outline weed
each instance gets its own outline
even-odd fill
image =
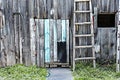
[[[0,77],[4,79],[2,80],[45,80],[47,71],[46,70],[45,68],[39,68],[36,66],[31,66],[27,67],[21,64],[19,64],[9,67],[4,68],[0,68]]]
[[[100,65],[99,67],[98,63],[96,68],[94,68],[90,65],[92,64],[81,63],[77,63],[76,66],[76,68],[74,72],[73,71],[74,79],[77,80],[119,80],[120,78],[120,73],[116,73],[115,70],[115,65],[114,64],[110,65]]]

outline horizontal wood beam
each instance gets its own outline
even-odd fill
[[[84,57],[82,58],[75,58],[75,60],[86,60],[93,59],[97,59],[94,57]]]

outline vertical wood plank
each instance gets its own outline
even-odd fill
[[[56,20],[52,20],[54,21],[54,26],[53,24],[54,28],[54,60],[56,63],[57,59],[57,24]]]
[[[40,44],[39,46],[40,42],[39,34],[40,36],[39,31],[39,27],[40,29],[39,24],[39,19],[35,19],[36,25],[36,60],[37,66],[41,67],[40,66],[40,52],[39,48],[40,50]]]
[[[44,48],[45,48],[44,38],[45,40],[44,30],[45,26],[44,28],[44,21],[45,20],[41,19],[39,21],[39,26],[40,38],[40,66],[43,67],[44,67],[44,64],[45,60],[44,62],[45,58],[45,52],[44,54],[45,50]]]
[[[8,33],[7,35],[8,31],[7,33],[7,27],[5,25],[5,19],[3,11],[5,10],[1,11],[0,12],[0,18],[1,16],[0,21],[0,67],[5,67],[7,63],[6,62],[6,56],[8,52],[8,37],[7,39],[8,35],[7,37]],[[0,4],[1,4],[0,8],[3,9],[4,7],[4,1],[2,0],[0,0]]]
[[[48,20],[50,21],[49,23],[50,27],[49,25],[50,29],[50,62],[54,62],[54,24],[53,19]]]
[[[50,19],[51,18],[50,11],[52,7],[51,4],[52,4],[52,0],[47,0],[47,7],[46,5],[47,9],[47,18]]]
[[[66,25],[66,21],[64,20],[62,20],[62,42],[65,42],[66,40],[66,30],[67,26]]]
[[[34,20],[35,19],[30,19],[30,45],[31,57],[31,64],[34,65],[35,65],[35,53],[36,55],[35,48],[35,36],[36,26]]]
[[[94,33],[97,33],[97,19],[98,11],[97,7],[94,7]]]
[[[54,13],[54,19],[58,19],[58,9],[57,9],[59,5],[58,4],[59,0],[53,0]]]
[[[50,25],[49,20],[49,19],[46,19],[45,22],[45,62],[50,62],[50,30],[49,23]]]
[[[46,18],[47,12],[47,2],[46,4],[47,0],[43,0],[44,9],[43,13],[42,17],[43,15],[43,18]]]
[[[8,10],[9,14],[9,18],[8,18],[10,22],[9,23],[11,33],[10,34],[10,46],[9,47],[10,51],[7,55],[7,62],[8,64],[6,65],[10,65],[10,66],[15,64],[16,62],[15,53],[15,49],[14,42],[15,44],[14,33],[14,27],[13,22],[13,18],[12,14],[13,15],[12,11],[13,11],[12,9],[13,5],[13,1],[12,0],[8,0],[7,4],[9,8]]]
[[[119,63],[120,59],[120,12],[118,14],[118,22],[117,29],[118,27],[117,36],[117,54],[116,57],[117,55],[116,60],[116,71],[119,72],[120,70],[120,61]],[[119,8],[118,6],[119,12],[120,10],[120,0],[119,2]]]
[[[62,40],[62,21],[61,20],[57,20],[57,42],[61,42]]]
[[[38,20],[40,17],[40,13],[39,15],[40,9],[39,4],[40,6],[40,0],[37,0],[37,14]]]
[[[19,15],[15,15],[13,16],[14,20],[14,33],[15,43],[14,41],[15,51],[16,63],[19,63],[19,57],[18,59],[19,55]]]
[[[69,51],[69,20],[66,20],[66,27],[65,25],[66,29],[66,43],[67,55],[67,63],[69,63],[69,56],[70,58]]]

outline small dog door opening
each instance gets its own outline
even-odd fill
[[[66,47],[66,42],[57,42],[57,48],[58,54],[57,52],[58,57],[57,55],[58,59],[58,62],[61,63],[66,63],[67,61],[66,62],[67,58]]]
[[[98,21],[97,24],[98,22],[98,27],[115,27],[115,14],[98,14]]]

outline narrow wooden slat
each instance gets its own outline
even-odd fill
[[[39,34],[39,23],[38,19],[35,19],[36,25],[36,60],[37,66],[40,66],[40,53],[39,55],[40,51],[39,48],[40,50],[40,44],[39,46],[40,41]]]
[[[57,24],[56,20],[52,20],[54,21],[54,26],[53,24],[54,28],[54,60],[56,63],[57,59]]]
[[[21,27],[22,19],[20,15],[19,24],[19,28],[20,26],[19,31],[19,37],[20,41],[19,41],[20,53],[20,64],[23,64],[23,60],[22,56],[23,58],[22,48],[23,44],[22,46],[22,25]]]
[[[14,27],[13,23],[9,23],[9,26],[11,26],[10,31],[11,29],[11,34],[10,32],[11,38],[10,36],[11,40],[11,44],[9,48],[13,51],[9,51],[11,52],[7,54],[9,54],[9,59],[7,60],[11,63],[8,65],[14,65],[16,62],[15,49],[14,42],[15,44],[14,33]],[[12,20],[13,19],[12,12],[12,5],[13,1],[8,1],[8,6],[10,7],[8,12],[10,12],[10,17],[9,15],[10,18],[8,19]]]
[[[75,14],[73,14],[73,24],[74,24],[73,28],[74,26],[73,31],[73,61],[72,59],[73,65],[73,72],[75,69],[75,48],[74,50],[75,42],[75,32],[76,28],[75,23]],[[74,5],[74,12],[76,8],[76,7],[75,3],[76,4],[75,2]]]
[[[34,19],[30,19],[30,45],[31,57],[31,61],[32,65],[35,65],[35,53],[36,55],[35,46],[35,34],[36,28],[35,24]]]
[[[5,53],[6,55],[6,46],[7,48],[6,43],[6,38],[2,36],[5,36],[4,32],[6,31],[4,31],[5,27],[3,25],[1,29],[0,27],[0,38],[1,36],[0,43],[0,67],[5,67],[6,63],[6,59],[4,58],[6,58]]]
[[[19,20],[18,22],[19,18],[19,15],[15,15],[13,16],[14,20],[14,29],[15,35],[14,33],[15,41],[14,45],[15,47],[15,53],[16,51],[15,55],[16,59],[16,63],[19,63],[18,59],[19,51],[19,40],[18,42],[19,38]]]
[[[89,1],[91,0],[73,0],[76,2],[79,2],[86,1],[84,2]]]
[[[39,58],[40,61],[39,62],[41,67],[44,67],[44,64],[45,60],[44,62],[45,58],[45,53],[44,52],[45,48],[44,50],[45,45],[44,41],[45,37],[44,30],[44,21],[45,20],[41,19],[39,21],[39,28],[40,40],[40,44],[39,42],[40,48],[40,54],[39,52],[40,56],[40,60]]]
[[[62,42],[65,42],[66,40],[66,27],[65,22],[66,24],[65,20],[62,20]]]
[[[76,46],[73,48],[92,48],[94,46],[90,45],[85,45],[87,46]]]
[[[69,56],[70,58],[69,49],[69,20],[66,20],[66,27],[65,25],[66,29],[66,45],[67,49],[66,47],[67,51],[67,63],[69,63]]]
[[[92,34],[83,34],[79,35],[75,35],[75,37],[92,37],[94,35]]]
[[[91,59],[95,59],[95,57],[83,57],[81,58],[75,58],[75,60],[84,60]]]
[[[50,29],[50,62],[54,62],[54,23],[52,19],[48,20],[50,21],[49,23],[50,27],[49,25]]]
[[[48,63],[45,64],[50,64],[61,65],[63,64],[66,65],[64,64],[69,65],[69,63],[55,63],[57,62],[51,63],[52,62]]]
[[[92,39],[92,47],[93,45],[92,50],[92,56],[95,57],[95,53],[94,42],[95,44],[94,39],[94,35],[93,35],[91,39]],[[93,23],[91,25],[91,33],[94,34],[94,32]],[[90,21],[93,22],[93,17],[92,13],[90,13]],[[96,68],[96,62],[94,58],[93,63],[93,67]],[[92,4],[91,0],[90,0],[89,4],[91,4],[89,6],[91,11],[92,9]]]
[[[53,0],[54,13],[54,19],[57,19],[58,15],[58,12],[57,14],[58,10],[57,8],[58,4],[58,0]]]
[[[80,23],[75,23],[75,25],[83,25],[92,24],[92,22],[84,22]]]
[[[57,42],[61,42],[62,40],[62,24],[61,20],[57,20]]]
[[[97,33],[97,27],[98,23],[97,25],[98,17],[98,8],[96,7],[94,7],[94,33]]]
[[[74,11],[74,13],[90,13],[92,11]]]
[[[118,18],[118,22],[119,24],[117,25],[118,29],[117,34],[117,52],[116,63],[117,63],[116,67],[116,71],[119,72],[120,70],[120,61],[119,63],[120,59],[120,1],[119,2],[119,8],[118,6],[119,10],[118,16],[119,14]]]
[[[50,62],[50,30],[49,23],[50,25],[49,20],[50,19],[45,19],[45,62]]]

